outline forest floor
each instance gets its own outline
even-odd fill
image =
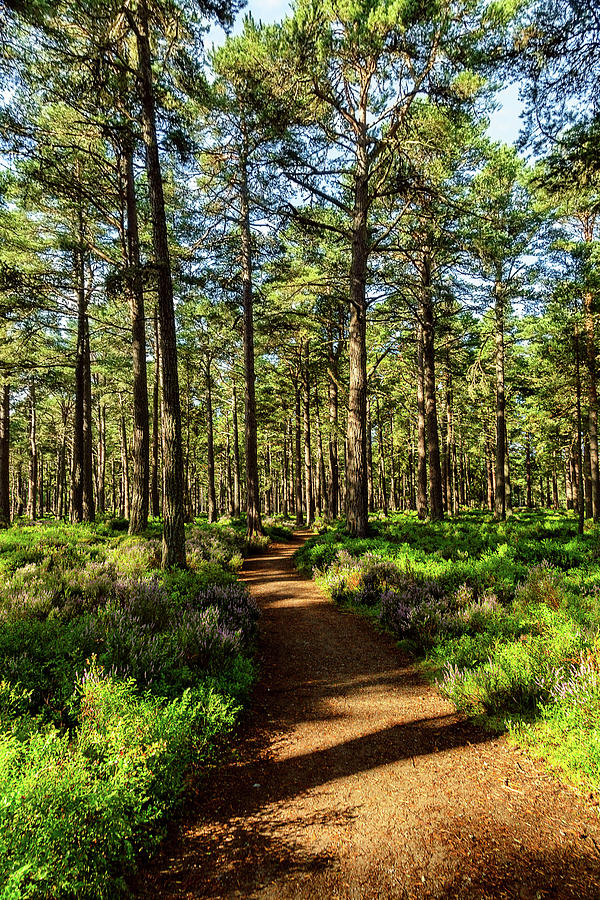
[[[139,878],[139,898],[365,898],[587,898],[600,899],[600,818],[597,798],[563,785],[552,772],[507,741],[470,723],[419,676],[413,664],[400,653],[393,639],[356,614],[339,610],[314,584],[297,573],[291,556],[308,534],[297,533],[292,543],[272,545],[267,553],[246,560],[241,576],[262,606],[260,657],[262,671],[246,724],[227,762],[202,780],[159,854]]]

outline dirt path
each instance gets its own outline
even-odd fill
[[[595,808],[515,749],[464,721],[434,690],[423,683],[400,655],[393,641],[355,615],[340,612],[312,582],[297,575],[291,557],[303,537],[297,534],[293,544],[279,545],[245,563],[242,576],[263,607],[261,650],[264,668],[249,720],[234,760],[205,780],[186,817],[144,876],[143,897],[151,898],[391,898],[600,898],[600,819]]]

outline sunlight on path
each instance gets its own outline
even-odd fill
[[[261,647],[263,674],[255,694],[250,723],[234,760],[202,783],[194,812],[147,874],[146,897],[330,898],[600,898],[600,827],[597,815],[575,794],[513,747],[463,720],[435,690],[424,684],[390,639],[356,616],[339,611],[312,582],[297,575],[291,557],[305,536],[297,534],[293,543],[272,548],[268,554],[247,560],[241,576],[263,608]]]

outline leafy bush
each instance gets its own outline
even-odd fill
[[[4,886],[3,897],[73,896],[97,900],[125,891],[123,875],[134,868],[136,855],[155,846],[167,814],[182,796],[191,759],[204,752],[211,735],[230,728],[235,719],[236,707],[207,683],[168,703],[148,695],[140,695],[133,680],[123,681],[108,677],[94,665],[83,677],[78,687],[79,725],[74,742],[52,727],[32,732],[24,741],[11,732],[0,736],[0,790],[3,800],[0,810],[0,881]]]
[[[6,529],[0,533],[0,864],[0,897],[115,897],[125,890],[123,875],[134,867],[139,851],[151,849],[162,833],[164,820],[185,789],[191,761],[205,759],[217,735],[229,730],[255,676],[251,659],[259,611],[243,586],[235,583],[245,539],[232,530],[192,527],[189,531],[190,570],[159,572],[160,547],[154,526],[147,537],[116,536],[110,522],[94,526],[49,525]]]

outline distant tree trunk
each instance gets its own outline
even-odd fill
[[[149,37],[147,0],[140,0],[134,12],[125,12],[136,34],[143,138],[146,150],[146,168],[148,181],[154,260],[157,273],[157,287],[161,369],[163,474],[164,478],[163,515],[164,519],[162,563],[163,568],[186,565],[185,545],[183,482],[184,473],[182,447],[180,406],[173,287],[161,168],[158,145],[151,54]]]
[[[427,457],[426,434],[425,403],[425,385],[422,324],[418,324],[417,331],[417,400],[418,422],[417,450],[418,456],[416,501],[417,511],[419,519],[425,519],[427,515]]]
[[[32,380],[30,384],[29,397],[30,418],[29,419],[29,471],[28,486],[27,517],[31,520],[35,520],[37,516],[38,488],[38,463],[36,397],[35,382]]]
[[[299,385],[297,381],[294,383],[295,395],[295,464],[294,468],[295,472],[295,521],[297,526],[304,525],[303,512],[302,484],[301,465],[301,402]]]
[[[215,469],[214,446],[213,423],[212,388],[211,362],[208,356],[205,362],[206,392],[206,417],[207,439],[207,477],[208,499],[208,523],[214,523],[217,518],[217,509],[215,483]]]
[[[452,374],[450,366],[449,351],[446,347],[446,413],[447,417],[446,438],[446,488],[448,511],[453,515],[457,514],[457,509],[455,488],[454,465],[456,457],[456,450],[454,441],[453,396]]]
[[[304,462],[305,480],[304,478],[306,524],[311,525],[314,520],[314,495],[313,491],[311,459],[312,459],[311,442],[310,397],[309,350],[309,341],[305,340],[302,346],[302,373],[303,395],[303,427],[304,449]]]
[[[486,434],[486,451],[485,455],[486,463],[487,487],[487,505],[489,510],[493,512],[495,508],[494,483],[494,473],[492,449],[489,443],[489,440]]]
[[[323,444],[321,429],[320,406],[319,402],[318,387],[315,382],[315,414],[317,434],[318,474],[319,489],[317,495],[318,514],[322,516],[324,501],[327,495],[326,484],[325,465],[324,461]]]
[[[123,399],[120,394],[121,415],[120,420],[121,444],[121,460],[122,482],[122,495],[121,510],[124,518],[128,519],[130,514],[130,490],[129,467],[129,461],[127,449],[127,439],[126,424],[123,409]]]
[[[394,512],[397,508],[397,496],[396,473],[396,465],[394,445],[394,431],[393,416],[390,416],[390,492],[389,501],[390,509]]]
[[[589,435],[584,438],[584,455],[583,459],[584,471],[585,513],[587,519],[591,519],[593,515],[592,467],[591,467]]]
[[[331,521],[340,514],[339,493],[339,477],[338,444],[337,434],[338,430],[338,389],[336,380],[337,376],[337,361],[332,350],[329,355],[328,401],[329,405],[329,466],[330,476],[328,490],[328,516]]]
[[[379,478],[381,505],[386,518],[388,514],[388,503],[386,479],[384,438],[383,427],[378,397],[376,403],[378,438],[379,460]]]
[[[70,506],[70,521],[74,523],[83,521],[84,415],[85,347],[86,320],[85,269],[82,233],[82,217],[80,213],[80,240],[79,245],[74,251],[74,268],[76,288],[78,317],[77,322],[77,337],[75,371],[75,395],[73,431]]]
[[[1,387],[0,400],[0,527],[5,527],[9,525],[11,520],[10,497],[10,386],[8,382],[4,382]]]
[[[578,327],[576,324],[575,329],[575,355],[576,367],[577,433],[576,438],[577,442],[576,461],[577,470],[578,520],[578,532],[581,536],[584,531],[584,518],[583,475],[582,450],[582,428],[581,405],[581,386],[580,363],[580,340]]]
[[[289,512],[288,497],[289,499],[289,457],[287,437],[287,425],[284,425],[283,432],[282,470],[282,512],[284,519],[287,519]]]
[[[104,402],[98,403],[98,430],[97,453],[97,500],[98,510],[104,514],[106,507],[106,406]]]
[[[37,492],[38,494],[38,514],[40,518],[43,518],[45,513],[45,501],[44,490],[45,486],[44,471],[44,459],[43,454],[39,451],[38,478]]]
[[[533,505],[532,498],[532,482],[531,459],[531,453],[530,436],[528,432],[526,435],[525,457],[526,471],[526,505],[528,509],[531,509]]]
[[[234,460],[233,473],[233,513],[236,518],[240,515],[241,500],[240,495],[240,464],[239,441],[237,406],[237,394],[235,381],[232,382],[232,415],[233,437],[233,456]]]
[[[505,479],[506,457],[505,388],[505,380],[504,367],[505,363],[504,342],[504,314],[505,302],[501,279],[501,272],[499,271],[496,278],[495,287],[495,355],[496,377],[496,466],[495,489],[495,517],[502,520],[506,518],[506,483]]]
[[[430,250],[426,247],[422,255],[420,270],[421,281],[420,290],[420,311],[422,326],[425,402],[429,471],[430,514],[432,521],[441,520],[444,515],[442,491],[442,481],[439,442],[435,374],[434,319],[432,291],[432,263]]]
[[[126,140],[124,151],[124,172],[127,218],[126,243],[126,254],[128,269],[128,288],[132,334],[133,388],[132,480],[132,493],[129,523],[129,534],[138,534],[143,532],[147,526],[149,509],[149,425],[144,296],[140,254],[140,246],[133,160],[133,139]]]
[[[370,401],[367,399],[367,414],[366,433],[367,455],[367,476],[368,498],[368,506],[369,512],[374,512],[374,488],[373,465],[372,438],[372,427],[370,407]]]
[[[557,470],[556,455],[556,451],[553,454],[552,483],[552,497],[553,509],[558,510],[559,506],[558,479]]]
[[[368,253],[369,166],[366,112],[364,108],[358,112],[361,117],[360,132],[357,139],[354,178],[354,202],[350,278],[350,309],[348,339],[349,383],[346,454],[346,476],[345,497],[347,526],[350,533],[358,537],[366,537],[368,529],[368,490],[366,422],[367,416],[366,288]]]
[[[82,503],[83,521],[92,523],[95,519],[94,483],[93,464],[93,438],[92,421],[93,417],[92,400],[91,361],[89,323],[87,313],[85,319],[84,332],[83,413],[83,480]]]
[[[152,461],[151,474],[150,497],[152,515],[157,518],[160,516],[160,503],[161,491],[159,487],[160,452],[161,433],[160,426],[160,350],[158,312],[155,306],[154,313],[154,349],[155,363],[153,387],[152,437]]]
[[[507,430],[506,429],[506,419],[505,422],[505,440],[504,475],[505,497],[505,512],[507,518],[513,514],[512,494],[511,469],[510,462],[510,450]]]

